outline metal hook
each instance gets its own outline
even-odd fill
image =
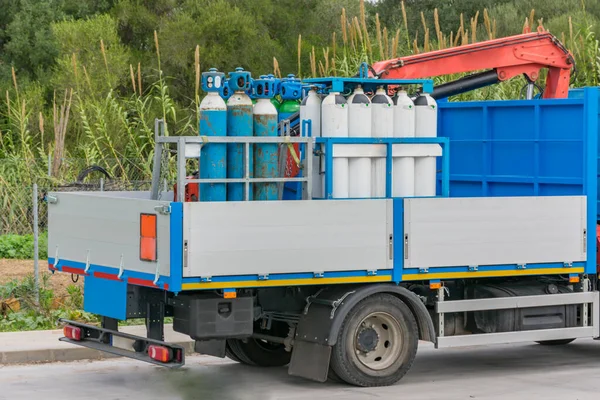
[[[86,258],[86,265],[84,271],[86,273],[87,273],[90,267],[90,251],[88,248]]]
[[[121,279],[121,277],[124,271],[123,256],[123,254],[121,254],[120,261],[119,270],[118,279]]]

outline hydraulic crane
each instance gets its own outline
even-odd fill
[[[537,32],[533,32],[456,47],[382,61],[373,64],[371,70],[372,76],[384,79],[414,79],[480,71],[460,79],[436,87],[432,95],[435,98],[444,98],[501,82],[523,74],[527,81],[527,98],[533,98],[535,83],[539,78],[541,69],[547,68],[548,72],[542,98],[567,98],[571,69],[575,67],[574,57],[556,37],[540,28]]]

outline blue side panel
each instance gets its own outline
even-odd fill
[[[597,269],[597,240],[596,236],[597,228],[597,222],[600,218],[598,215],[600,197],[598,190],[599,169],[598,168],[600,153],[599,141],[598,137],[600,133],[599,119],[600,101],[598,88],[593,88],[584,92],[586,108],[585,111],[586,115],[585,128],[588,138],[586,152],[587,165],[586,174],[586,192],[588,193],[587,214],[588,212],[587,258],[586,273],[596,273]]]
[[[398,283],[402,281],[404,254],[404,250],[403,207],[404,198],[393,198],[393,256],[394,262],[392,276],[392,282]]]
[[[179,202],[171,202],[170,227],[170,283],[169,290],[176,293],[181,291],[182,286],[183,272],[183,204]]]
[[[459,102],[439,102],[438,136],[449,137],[452,156],[450,160],[450,197],[588,195],[588,260],[585,272],[595,272],[596,243],[595,236],[598,205],[598,169],[600,164],[598,142],[598,88],[586,88],[571,92],[568,99],[545,99],[513,101]],[[438,170],[442,161],[438,159]]]
[[[85,278],[84,287],[84,311],[121,320],[126,320],[127,286],[127,281],[122,281],[97,278],[90,275]]]

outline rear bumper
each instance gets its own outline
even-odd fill
[[[158,365],[171,368],[177,368],[182,367],[185,363],[185,349],[181,346],[147,338],[128,334],[64,319],[60,319],[59,321],[68,325],[82,329],[81,340],[74,340],[66,337],[62,337],[58,340],[65,342],[93,349],[112,354]],[[148,354],[148,349],[150,345],[155,345],[164,347],[171,350],[173,356],[170,361],[164,362],[158,361],[152,358]],[[126,346],[115,347],[114,343],[116,337],[118,342],[123,342]]]

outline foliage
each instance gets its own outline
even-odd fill
[[[74,181],[79,171],[92,164],[106,168],[113,177],[126,185],[133,181],[149,181],[151,172],[154,118],[166,119],[169,136],[196,134],[198,104],[202,94],[196,89],[197,73],[213,66],[227,72],[240,65],[257,75],[272,72],[305,76],[354,75],[360,64],[519,33],[527,26],[531,31],[542,25],[560,38],[572,52],[577,63],[577,72],[571,82],[573,86],[597,85],[600,81],[600,56],[597,40],[600,28],[600,2],[565,0],[444,0],[380,0],[376,2],[357,0],[157,0],[142,2],[137,0],[5,0],[0,18],[0,204],[5,211],[0,217],[0,233],[29,233],[31,228],[30,185],[36,181],[42,188],[52,188]],[[524,82],[521,78],[458,96],[459,100],[519,98]],[[442,83],[458,76],[435,78],[436,83]]]
[[[80,288],[71,284],[67,289],[70,296],[66,299],[59,299],[55,297],[55,293],[49,286],[50,275],[42,274],[40,284],[38,303],[35,297],[35,282],[32,274],[21,280],[14,280],[0,286],[0,300],[15,298],[20,302],[21,310],[13,312],[9,311],[4,315],[0,315],[0,332],[46,329],[55,329],[59,327],[58,322],[59,318],[63,318],[85,322],[97,322],[98,318],[92,314],[86,313],[81,310],[83,298]]]
[[[0,235],[0,258],[5,259],[32,259],[33,257],[34,239],[32,234],[22,235],[7,234],[5,235]],[[47,250],[47,241],[48,237],[46,232],[39,235],[39,255],[41,259],[45,259],[48,257]]]
[[[17,299],[21,305],[21,309],[17,311],[8,310],[4,315],[0,314],[0,332],[54,329],[60,328],[58,320],[62,318],[96,325],[100,323],[100,316],[83,311],[83,296],[82,287],[72,284],[67,287],[67,295],[63,298],[57,298],[54,292],[49,285],[50,274],[41,274],[39,304],[35,299],[35,283],[33,275],[29,275],[23,279],[19,280],[15,279],[5,284],[0,284],[0,301],[8,299]],[[145,325],[145,319],[137,319],[119,320],[119,326]],[[173,318],[165,318],[165,323],[173,323]]]

